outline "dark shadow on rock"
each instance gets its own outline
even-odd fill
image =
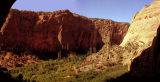
[[[0,7],[1,5],[0,10],[0,29],[1,29],[5,21],[11,7],[16,0],[2,0],[0,3]]]

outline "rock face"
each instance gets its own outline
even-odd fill
[[[133,54],[137,56],[137,57],[132,60],[131,59],[131,63],[129,69],[132,75],[145,76],[159,75],[160,73],[160,55],[159,49],[160,45],[159,43],[160,39],[160,0],[154,0],[156,1],[152,2],[150,6],[145,6],[142,10],[142,11],[137,14],[133,18],[131,26],[137,25],[137,27],[131,27],[130,32],[125,38],[128,40],[123,41],[122,45],[123,44],[127,42],[125,41],[132,39],[138,43],[139,44],[143,43],[145,46],[145,44],[149,44],[149,42],[152,42],[150,47],[148,48],[147,49],[142,47],[138,52],[143,52],[141,53]],[[137,29],[137,32],[134,31],[134,28]],[[129,36],[130,34],[131,38]],[[134,25],[132,25],[133,23]]]
[[[80,50],[82,49],[86,50],[91,47],[96,47],[101,48],[103,45],[102,39],[100,35],[96,29],[94,27],[91,20],[88,20],[88,18],[79,16],[80,15],[73,14],[67,10],[63,11],[59,11],[51,13],[36,12],[26,11],[22,12],[17,10],[12,10],[9,14],[7,20],[1,30],[2,32],[2,48],[10,49],[14,49],[18,48],[21,50],[26,50],[28,49],[32,51],[57,51],[60,49],[76,50]]]
[[[18,10],[11,10],[6,21],[1,30],[2,31],[0,39],[1,44],[0,44],[2,49],[12,50],[33,51],[43,52],[46,51],[50,51],[54,52],[60,50],[64,50],[75,51],[79,50],[86,51],[90,48],[95,48],[100,49],[103,45],[103,44],[108,42],[111,41],[113,45],[114,44],[120,44],[128,29],[129,25],[128,23],[117,23],[110,20],[106,20],[96,19],[98,20],[91,19],[72,13],[68,10],[44,13],[44,12],[21,11]]]
[[[135,58],[132,62],[130,69],[130,72],[134,75],[149,76],[156,75],[160,75],[160,49],[159,51],[160,47],[160,43],[159,45],[160,39],[160,25],[157,31],[157,36],[153,39],[152,46],[144,50],[139,57]]]
[[[118,64],[122,64],[124,59],[128,59],[129,56],[127,55],[128,56],[124,55],[123,57],[122,53],[128,54],[128,51],[132,51],[127,48],[129,50],[127,51],[124,50],[126,49],[118,45],[123,41],[123,39],[126,34],[128,30],[128,28],[130,25],[129,23],[125,23],[115,22],[111,20],[97,19],[91,19],[95,24],[95,26],[98,30],[99,31],[101,36],[102,36],[102,41],[105,43],[103,47],[96,53],[88,53],[89,56],[86,57],[85,61],[82,62],[79,66],[78,68],[77,66],[77,71],[86,71],[90,70],[103,71],[105,68],[113,66]]]
[[[99,19],[94,18],[93,20],[93,18],[91,19],[94,23],[97,30],[98,29],[99,32],[102,37],[102,41],[106,44],[108,44],[108,43],[112,45],[116,44],[119,45],[123,40],[123,39],[125,36],[127,32],[130,25],[129,23],[123,22],[116,22],[111,20]]]
[[[133,42],[135,42],[142,45],[146,44],[151,43],[153,39],[156,35],[156,32],[158,27],[160,23],[160,0],[155,0],[155,1],[150,4],[152,5],[146,6],[139,12],[134,15],[130,26],[128,31],[121,45],[124,46],[128,43]]]

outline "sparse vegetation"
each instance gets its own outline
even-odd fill
[[[81,82],[98,82],[102,82],[106,80],[106,79],[110,80],[109,79],[118,77],[123,74],[127,72],[127,66],[125,66],[117,65],[112,67],[108,67],[104,72],[99,72],[92,70],[91,70],[84,72],[76,72],[76,66],[86,58],[86,55],[80,55],[76,56],[75,54],[72,54],[72,57],[65,58],[58,60],[53,60],[51,59],[47,61],[42,61],[41,63],[37,64],[32,64],[28,66],[24,67],[18,67],[9,71],[13,78],[18,79],[16,78],[22,79],[26,81],[30,81],[47,82]],[[18,77],[22,76],[21,77],[21,78]]]

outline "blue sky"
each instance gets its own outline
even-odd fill
[[[48,11],[52,12],[57,10],[61,10],[68,9],[72,12],[75,13],[91,18],[99,18],[110,19],[115,21],[124,22],[130,22],[134,14],[142,9],[144,5],[148,5],[155,0],[17,0],[13,6],[11,7],[21,10],[25,10],[40,11],[44,11],[48,12]]]

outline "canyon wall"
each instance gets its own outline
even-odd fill
[[[109,20],[99,19],[91,19],[72,13],[68,10],[51,12],[39,12],[25,11],[21,11],[14,9],[12,9],[9,14],[1,30],[1,35],[0,40],[1,44],[1,49],[8,50],[33,51],[44,52],[48,51],[55,52],[59,50],[80,51],[80,50],[85,51],[86,51],[90,48],[95,48],[100,49],[103,45],[105,43],[111,42],[111,44],[119,44],[122,42],[123,38],[127,32],[128,31],[129,23],[120,23]]]
[[[147,76],[160,75],[160,53],[159,48],[160,50],[160,43],[159,45],[160,39],[160,25],[157,31],[157,36],[153,39],[152,46],[144,50],[143,51],[140,55],[141,56],[139,56],[133,60],[130,67],[130,71],[132,75],[145,76]]]
[[[132,55],[137,55],[135,56],[137,57],[132,60],[131,58],[131,64],[129,65],[129,69],[132,75],[141,76],[148,76],[159,75],[160,73],[160,69],[159,71],[160,66],[158,65],[160,65],[159,61],[160,63],[159,51],[160,47],[159,43],[160,39],[160,0],[155,0],[155,1],[150,4],[152,5],[146,6],[138,13],[133,17],[132,23],[128,33],[124,40],[122,44],[123,45],[128,42],[134,41],[140,44],[146,45],[147,44],[152,45],[149,47],[141,47],[141,49],[136,52],[142,52],[140,53],[136,53]]]
[[[75,50],[79,50],[82,49],[86,50],[91,47],[102,47],[103,45],[102,39],[98,32],[94,27],[95,26],[91,23],[93,22],[87,19],[89,18],[78,16],[80,15],[72,14],[69,10],[61,11],[57,11],[52,13],[37,12],[25,11],[11,10],[6,21],[1,30],[2,31],[2,35],[1,40],[3,44],[1,44],[2,48],[4,48],[8,50],[10,50],[18,48],[18,50],[40,51],[57,51],[61,49]]]

